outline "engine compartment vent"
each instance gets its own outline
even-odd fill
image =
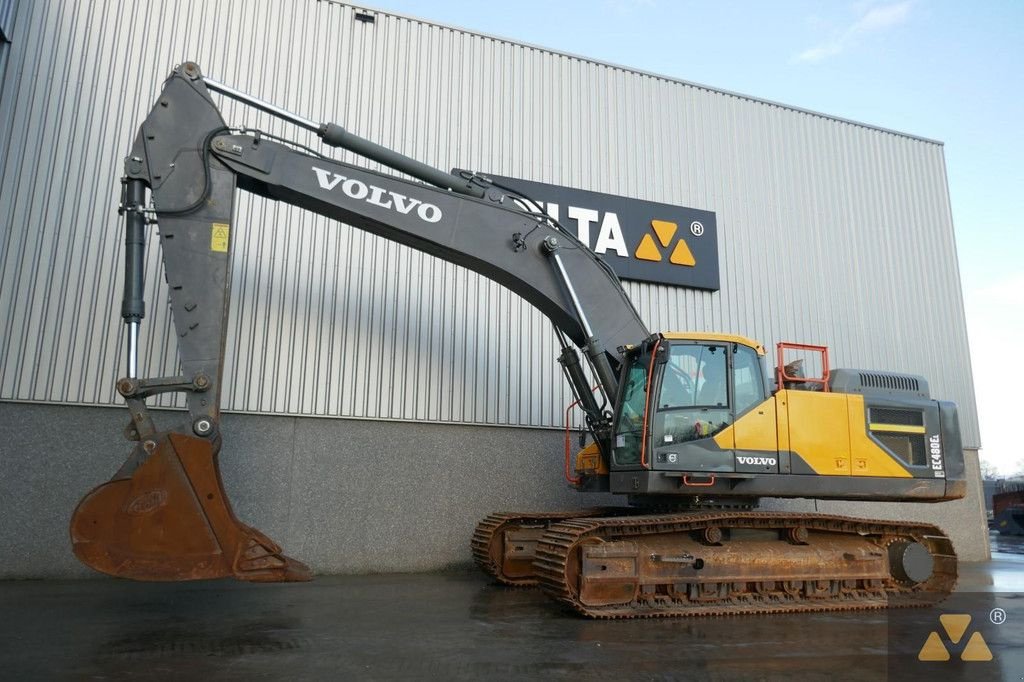
[[[834,369],[831,374],[829,384],[832,391],[844,393],[856,393],[882,395],[898,394],[903,395],[911,394],[928,400],[930,396],[927,380],[923,376],[889,372],[854,369]]]
[[[860,378],[861,384],[866,387],[915,392],[919,391],[919,382],[915,377],[907,375],[894,375],[860,372]]]
[[[877,424],[896,425],[905,425],[924,426],[924,415],[920,410],[891,408],[885,407],[876,407],[872,406],[870,409],[870,421]]]

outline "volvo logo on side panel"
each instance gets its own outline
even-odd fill
[[[775,456],[741,455],[735,455],[735,470],[738,472],[777,472],[778,458]]]

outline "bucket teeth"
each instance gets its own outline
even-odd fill
[[[217,451],[209,441],[180,434],[166,434],[159,438],[153,451],[129,476],[114,479],[92,490],[79,504],[72,517],[70,529],[74,553],[85,564],[106,574],[139,580],[172,581],[230,577],[257,582],[310,581],[312,572],[303,564],[283,554],[281,548],[261,532],[238,521],[224,491],[217,462]]]

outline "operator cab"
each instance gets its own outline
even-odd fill
[[[731,468],[732,457],[713,443],[713,437],[769,397],[763,363],[764,349],[754,341],[739,336],[702,334],[665,334],[648,341],[628,355],[620,390],[619,409],[616,414],[611,469],[656,468],[689,468],[700,460],[706,466],[719,459]],[[695,447],[683,447],[691,442]],[[644,433],[650,434],[645,443]]]

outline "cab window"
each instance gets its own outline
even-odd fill
[[[754,406],[765,400],[764,379],[759,359],[755,351],[748,347],[737,344],[734,346],[733,361],[733,378],[735,402],[735,415],[738,417]]]
[[[659,404],[659,409],[666,410],[689,407],[724,407],[728,406],[727,389],[726,354],[724,345],[673,345],[669,360],[665,366]]]
[[[732,422],[728,396],[727,346],[722,344],[673,344],[670,356],[663,369],[654,427],[654,447],[710,437]]]
[[[622,398],[615,429],[614,458],[617,464],[629,464],[639,462],[642,439],[643,421],[646,398],[648,355],[633,358],[627,372],[625,382],[622,389]]]

